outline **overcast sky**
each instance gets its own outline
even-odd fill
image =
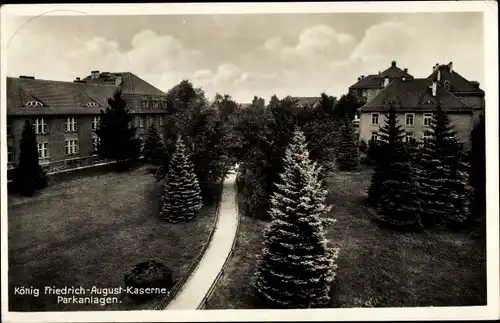
[[[348,87],[356,81],[358,76],[377,73],[387,68],[394,59],[400,68],[408,68],[413,77],[428,77],[435,63],[446,63],[453,61],[455,70],[470,80],[484,81],[483,13],[410,13],[398,14],[364,13],[221,15],[118,16],[43,16],[32,19],[28,24],[29,17],[9,18],[6,25],[7,40],[15,33],[7,49],[7,76],[31,75],[37,78],[72,81],[77,77],[84,77],[94,70],[113,72],[130,71],[166,92],[181,80],[186,79],[203,88],[210,98],[217,92],[230,94],[239,102],[250,102],[254,94],[268,100],[271,95],[318,96],[322,91],[335,96],[346,93]]]

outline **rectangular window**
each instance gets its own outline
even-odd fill
[[[163,126],[163,115],[158,115],[159,121],[159,126]]]
[[[73,132],[77,131],[77,123],[75,118],[73,117],[67,117],[65,123],[65,131],[68,132]]]
[[[406,132],[405,141],[407,142],[411,142],[413,139],[413,132]]]
[[[37,144],[38,151],[38,155],[39,159],[45,159],[49,157],[48,154],[48,143],[44,142],[46,143]]]
[[[100,137],[99,137],[95,135],[92,137],[93,153],[97,153],[98,144],[100,143]]]
[[[149,122],[149,126],[151,126],[154,122],[154,118],[155,116],[154,115],[150,115],[149,117],[149,121],[147,122]]]
[[[424,113],[423,116],[423,125],[428,127],[431,126],[431,123],[433,115],[432,113]]]
[[[101,117],[93,117],[92,122],[92,130],[95,130],[93,131],[97,130],[98,124],[99,126],[100,118]]]
[[[47,133],[47,126],[45,120],[42,118],[35,118],[33,122],[33,125],[35,129],[35,133],[38,134],[43,134]]]
[[[72,155],[77,154],[79,150],[78,141],[79,140],[67,140],[66,142],[65,140],[65,145],[66,155]]]
[[[13,148],[12,146],[8,146],[7,152],[8,158],[8,162],[9,164],[14,162],[13,152]]]
[[[423,139],[426,140],[431,138],[432,136],[432,132],[430,131],[425,131],[424,134]]]
[[[139,128],[143,128],[144,126],[144,116],[139,116]]]
[[[379,123],[379,113],[372,113],[371,116],[371,121],[372,125],[378,125]]]
[[[378,132],[372,132],[371,135],[371,140],[373,141],[377,141],[378,139]]]
[[[147,102],[148,101],[144,100],[142,102],[142,107],[143,109],[147,109]]]
[[[366,98],[367,96],[367,90],[362,90],[361,96]]]
[[[405,122],[406,126],[413,126],[414,124],[414,113],[406,113],[405,116]]]

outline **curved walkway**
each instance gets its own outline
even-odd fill
[[[214,234],[210,243],[197,268],[192,274],[177,295],[175,299],[170,302],[165,310],[195,310],[202,301],[208,292],[213,282],[220,272],[232,247],[233,241],[236,237],[236,233],[238,220],[238,215],[236,205],[236,188],[235,186],[236,174],[230,173],[224,181],[223,189],[219,208],[218,219]]]

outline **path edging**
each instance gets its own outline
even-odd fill
[[[198,254],[193,260],[188,268],[187,272],[183,276],[174,286],[165,297],[158,302],[153,308],[153,310],[165,310],[169,304],[177,295],[195,270],[198,268],[199,264],[212,240],[214,234],[219,220],[219,212],[221,201],[224,185],[224,179],[220,183],[220,189],[219,193],[217,197],[217,205],[215,215],[215,219],[213,223],[211,231],[207,239],[202,248]]]
[[[214,291],[217,284],[224,274],[225,270],[231,259],[233,254],[239,233],[241,217],[240,215],[238,203],[238,186],[235,180],[234,186],[235,184],[235,202],[237,219],[237,223],[235,233],[231,247],[231,248],[220,271],[216,277],[213,281],[207,293],[199,304],[196,309],[205,309],[208,300],[212,295]]]

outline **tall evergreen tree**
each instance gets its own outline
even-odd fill
[[[161,136],[157,128],[153,122],[149,128],[146,136],[143,151],[143,156],[145,160],[155,165],[159,164],[163,156],[165,149],[163,141]]]
[[[420,202],[418,192],[417,169],[412,162],[407,146],[404,142],[405,133],[398,121],[395,107],[392,104],[386,117],[386,122],[379,132],[379,144],[382,152],[377,163],[377,168],[373,176],[372,185],[369,192],[377,199],[381,215],[381,220],[391,225],[403,227],[421,227],[420,214]]]
[[[131,159],[136,159],[140,156],[141,144],[141,140],[135,137],[137,127],[131,126],[133,116],[130,113],[126,105],[126,102],[122,95],[120,89],[114,93],[113,97],[108,99],[108,106],[105,110],[101,110],[101,117],[99,126],[95,131],[100,140],[97,149],[98,154],[101,158],[110,159],[116,161],[117,165],[120,169],[125,167],[127,161]]]
[[[431,124],[431,137],[425,141],[424,148],[421,160],[422,172],[422,176],[420,176],[420,192],[422,201],[423,215],[423,220],[426,225],[431,225],[437,223],[459,224],[468,219],[470,211],[470,198],[471,190],[469,185],[467,176],[468,166],[464,159],[463,146],[457,139],[450,120],[439,104],[438,105]]]
[[[474,202],[473,204],[474,212],[479,214],[484,213],[486,198],[486,149],[485,140],[486,136],[485,129],[485,118],[483,114],[478,123],[474,128],[471,135],[470,168],[470,184],[474,191]]]
[[[324,233],[325,220],[321,218],[330,210],[324,203],[327,192],[322,189],[322,182],[318,179],[320,168],[309,159],[304,135],[297,129],[284,157],[284,165],[285,171],[281,175],[282,184],[276,184],[277,190],[272,197],[270,213],[272,220],[265,233],[264,249],[256,271],[254,284],[256,295],[264,306],[274,308],[303,308],[328,306],[330,300],[330,286],[335,274],[336,265],[334,261],[338,254],[338,250],[328,248]]]
[[[337,146],[337,163],[340,170],[346,170],[348,171],[356,169],[359,167],[359,148],[356,142],[352,125],[352,122],[350,118],[344,117],[341,123],[340,134],[339,142]]]
[[[176,143],[175,149],[170,160],[170,165],[164,187],[164,194],[162,198],[162,203],[161,216],[170,223],[187,222],[193,219],[198,213],[202,206],[202,200],[198,180],[194,171],[194,167],[187,154],[186,149],[180,136],[178,136]]]
[[[45,187],[47,183],[46,175],[39,163],[38,149],[37,144],[35,130],[33,125],[30,120],[26,120],[23,129],[20,142],[20,150],[19,161],[15,172],[14,181],[14,186],[19,193],[25,196],[32,196],[37,189],[41,189]]]

